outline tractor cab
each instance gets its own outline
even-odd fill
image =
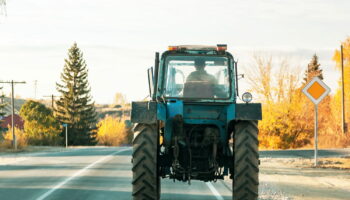
[[[154,94],[155,98],[172,99],[176,99],[186,101],[206,102],[210,101],[215,102],[233,102],[235,99],[234,67],[235,63],[231,54],[226,51],[226,45],[210,46],[205,46],[183,45],[181,46],[170,46],[168,50],[162,54],[159,66],[159,72],[156,77],[158,84]]]

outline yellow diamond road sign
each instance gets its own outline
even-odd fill
[[[314,77],[303,89],[302,91],[313,103],[317,105],[318,104],[328,95],[331,90],[330,89],[322,80],[317,77]]]

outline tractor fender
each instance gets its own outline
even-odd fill
[[[237,103],[235,106],[235,120],[261,120],[262,118],[262,111],[261,104],[259,103]]]
[[[165,121],[166,119],[166,107],[163,103],[159,103],[155,101],[140,101],[136,102],[132,102],[131,118],[131,122],[134,123],[153,124],[157,123],[157,120]]]
[[[142,101],[138,102],[132,102],[131,117],[131,122],[134,123],[151,124],[155,124],[157,121],[157,102],[151,101]]]

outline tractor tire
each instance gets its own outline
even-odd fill
[[[233,200],[256,200],[258,197],[258,189],[259,181],[258,177],[259,171],[258,134],[258,121],[240,121],[235,124],[234,131],[234,147],[233,145],[234,153],[234,172],[232,189],[233,195]]]
[[[142,124],[138,124],[135,129],[133,143],[133,148],[132,161],[133,165],[132,169],[133,173],[133,179],[132,183],[133,187],[132,195],[134,200],[158,200],[160,197],[160,178],[158,175],[158,166],[157,162],[158,152],[158,133],[155,126],[148,125]]]

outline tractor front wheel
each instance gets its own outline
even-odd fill
[[[234,130],[234,147],[233,145],[234,153],[233,195],[233,200],[254,200],[258,198],[258,189],[259,181],[258,177],[259,169],[258,139],[258,121],[240,121],[235,124]]]
[[[133,152],[132,156],[133,164],[132,170],[133,172],[133,182],[132,180],[133,190],[132,194],[134,200],[141,200],[145,199],[150,200],[158,200],[160,197],[160,178],[158,175],[158,167],[157,163],[158,149],[158,133],[155,126],[140,124],[135,127],[133,143]]]

